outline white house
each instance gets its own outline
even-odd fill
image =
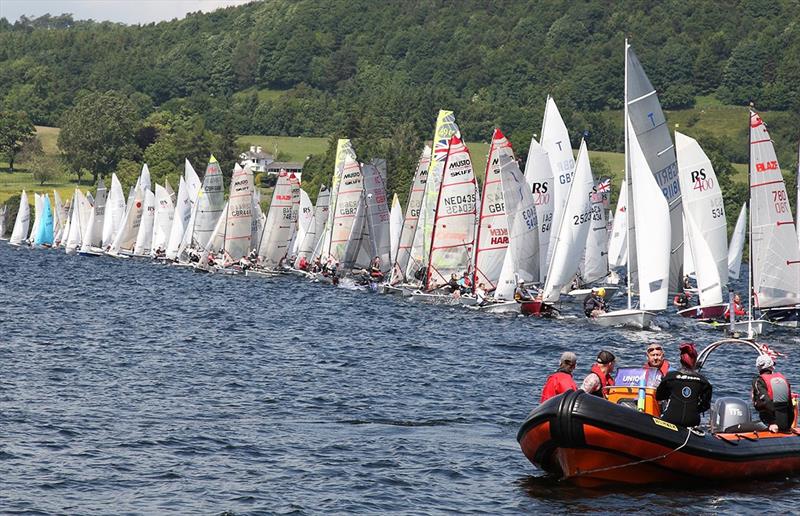
[[[240,163],[242,166],[251,165],[251,168],[255,173],[267,171],[267,167],[275,160],[272,155],[263,151],[261,146],[251,146],[249,150],[241,154],[240,155]]]

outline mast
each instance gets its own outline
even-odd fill
[[[631,197],[631,189],[629,183],[629,176],[630,172],[629,168],[629,151],[628,108],[628,50],[629,46],[627,37],[625,38],[624,91],[624,150],[625,154],[624,165],[624,174],[626,187],[626,216],[628,237],[626,239],[626,248],[628,257],[626,269],[627,279],[627,306],[630,310],[632,306],[631,258],[630,249],[630,244],[631,240],[630,235],[633,222],[632,217],[630,217]]]
[[[746,200],[746,204],[748,212],[748,307],[748,339],[753,339],[752,316],[752,301],[753,287],[752,283],[753,275],[752,246],[752,210],[750,205],[752,192],[751,186],[752,180],[752,127],[753,105],[751,101],[748,113],[748,194]],[[729,308],[733,313],[733,305]]]
[[[489,171],[495,147],[495,133],[493,132],[492,142],[491,142],[486,165],[481,200],[480,210],[478,215],[477,234],[476,233],[472,265],[472,284],[474,289],[477,284],[478,279],[477,270],[477,261],[479,253],[482,220],[484,212],[484,205],[486,198],[487,185],[489,178]]]
[[[442,169],[442,177],[440,182],[435,211],[429,252],[427,256],[427,267],[425,279],[425,290],[430,291],[431,259],[434,249],[433,243],[435,242],[436,230],[437,222],[439,217],[441,197],[445,176],[450,155],[450,150],[452,146],[452,138],[455,136],[451,136],[448,142],[448,146]]]

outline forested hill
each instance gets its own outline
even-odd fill
[[[401,124],[419,135],[429,134],[436,111],[442,107],[454,110],[467,139],[486,139],[495,123],[520,142],[539,124],[546,94],[553,94],[567,119],[577,114],[620,108],[623,90],[623,40],[627,34],[667,108],[690,106],[697,95],[713,95],[726,104],[742,104],[754,99],[758,108],[800,111],[800,9],[796,0],[779,0],[622,2],[558,0],[529,1],[439,1],[270,0],[140,27],[72,20],[67,14],[0,22],[0,101],[4,110],[26,111],[38,125],[59,125],[59,117],[86,91],[121,90],[145,112],[176,104],[203,113],[208,124],[230,115],[238,133],[320,135],[365,133],[388,135]],[[585,127],[601,124],[601,118],[582,115]]]

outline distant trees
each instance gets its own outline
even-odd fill
[[[14,169],[15,158],[25,145],[33,139],[35,135],[35,129],[32,122],[25,112],[17,111],[2,111],[0,114],[0,152],[9,163],[9,168],[12,173]]]
[[[127,96],[119,92],[108,91],[101,93],[95,92],[87,94],[80,98],[74,107],[68,110],[62,118],[58,144],[66,163],[74,170],[86,169],[92,172],[95,182],[99,174],[108,174],[115,170],[119,162],[125,158],[138,158],[139,150],[134,140],[140,123],[136,107]]]

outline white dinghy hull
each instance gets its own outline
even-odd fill
[[[655,314],[644,310],[632,309],[626,309],[603,313],[592,319],[595,324],[606,327],[619,326],[632,327],[640,329],[645,329],[650,328],[652,320]]]

